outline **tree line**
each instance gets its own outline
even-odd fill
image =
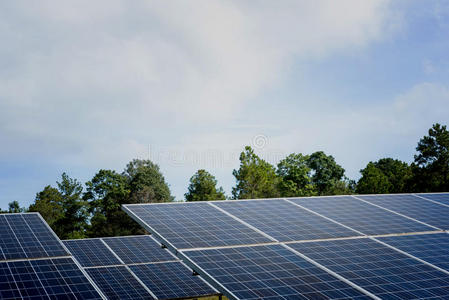
[[[275,166],[260,158],[251,147],[246,146],[240,156],[240,167],[232,172],[236,182],[229,197],[225,195],[223,188],[218,187],[216,178],[206,170],[200,169],[190,178],[188,189],[185,195],[185,201],[206,201],[211,200],[314,196],[348,194],[369,194],[449,191],[449,132],[446,127],[437,123],[430,128],[427,135],[420,139],[416,148],[417,153],[411,164],[392,158],[384,158],[369,163],[360,172],[362,177],[356,182],[346,177],[344,168],[338,164],[332,156],[320,151],[311,154],[293,153],[284,158]],[[100,170],[84,186],[77,180],[64,173],[54,187],[49,185],[36,194],[35,202],[27,208],[22,208],[17,201],[10,202],[7,212],[15,212],[32,211],[39,212],[61,239],[141,234],[145,231],[121,210],[121,205],[128,203],[170,202],[175,200],[157,164],[147,160],[135,160],[130,161],[121,174],[111,170]]]

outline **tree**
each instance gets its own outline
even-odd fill
[[[312,171],[312,183],[315,187],[319,195],[330,195],[335,188],[335,185],[341,185],[340,181],[343,179],[344,174],[345,170],[339,165],[335,161],[334,157],[330,155],[326,155],[323,151],[318,151],[310,155],[307,161],[307,164]]]
[[[418,143],[416,149],[418,154],[414,156],[414,164],[412,165],[414,190],[422,192],[428,192],[449,191],[449,131],[445,128],[447,126],[436,123],[428,130],[428,136],[424,136]]]
[[[235,176],[237,184],[232,190],[233,199],[265,198],[276,197],[280,195],[278,188],[279,179],[273,166],[264,160],[258,157],[250,146],[246,146],[244,151],[240,155],[240,168],[237,170],[233,170],[233,175]]]
[[[143,160],[133,159],[126,167],[122,174],[127,178],[130,190],[130,203],[164,202],[169,202],[174,200],[174,197],[170,193],[169,187],[159,169],[159,166],[148,160]]]
[[[365,168],[360,171],[362,175],[357,185],[357,193],[365,194],[369,193],[371,194],[394,193],[404,193],[409,191],[409,184],[412,174],[411,168],[407,163],[391,158],[383,158],[375,162],[369,162]]]
[[[26,211],[27,210],[23,207],[20,207],[20,205],[18,201],[13,201],[8,204],[8,213],[22,213]]]
[[[48,184],[42,191],[37,193],[35,198],[35,202],[29,206],[29,212],[39,212],[44,219],[53,229],[56,233],[55,223],[58,219],[62,218],[64,212],[62,207],[63,201],[63,197],[61,193],[57,189],[52,187]]]
[[[121,205],[129,202],[130,191],[128,185],[126,177],[111,170],[100,170],[90,181],[86,183],[86,191],[82,199],[89,202],[89,210],[93,215],[91,219],[91,225],[88,231],[88,237],[114,236],[138,234],[144,233],[144,230],[125,213],[121,209]]]
[[[186,201],[199,201],[218,200],[222,200],[226,199],[222,186],[217,189],[217,181],[214,176],[205,170],[200,168],[190,179],[190,183],[188,188],[188,192],[185,194]]]
[[[358,182],[356,192],[362,194],[378,194],[389,193],[391,188],[391,184],[389,181],[387,176],[383,173],[381,169],[377,168],[373,162],[369,162],[365,168],[360,171],[362,175]]]
[[[83,188],[80,182],[75,179],[71,178],[64,172],[61,177],[61,181],[57,182],[57,189],[48,186],[36,195],[35,203],[30,206],[29,210],[39,212],[53,229],[60,239],[81,238],[85,237],[87,226],[87,221],[89,216],[87,202],[81,198]]]
[[[277,167],[277,173],[280,178],[279,183],[279,189],[281,196],[285,197],[308,196],[314,195],[316,193],[311,179],[311,169],[308,165],[308,161],[309,157],[301,154],[302,153],[297,154],[293,153],[288,156],[284,159],[280,161]]]

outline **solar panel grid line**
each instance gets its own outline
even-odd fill
[[[63,273],[62,275],[58,268],[55,268],[57,272],[59,275],[59,277],[63,279],[63,280],[67,285],[72,294],[75,294],[75,292],[70,285],[64,278]],[[44,288],[47,292],[48,295],[48,291],[45,289],[45,285]],[[31,264],[33,268],[34,270],[34,266]],[[52,262],[52,263],[54,267],[53,260]]]
[[[37,237],[34,231],[23,216],[22,214],[21,216],[22,218],[27,227],[31,230],[30,231],[35,238],[41,246],[47,256],[50,257],[49,253],[47,251],[41,242]]]
[[[443,231],[443,229],[437,227],[426,223],[418,220],[416,219],[400,213],[384,207],[370,202],[353,195],[351,195],[353,198],[363,202],[371,205],[385,210],[400,216],[408,219],[435,229],[438,230]]]
[[[312,213],[316,215],[326,219],[334,223],[344,227],[353,231],[361,235],[362,236],[367,236],[367,235],[353,228],[326,216],[323,215],[310,209],[303,206],[295,202],[294,202],[287,198],[284,198],[284,200],[303,209]]]
[[[412,194],[412,195],[425,200],[438,204],[444,206],[449,207],[449,205],[433,200],[429,198],[427,198],[423,196],[416,194]]]
[[[449,271],[439,267],[426,261],[415,256],[409,253],[391,245],[380,240],[375,238],[369,238],[388,247],[394,250],[410,257],[418,261],[434,268],[447,274],[449,274]]]
[[[116,258],[121,264],[125,264],[121,258],[113,251],[105,241],[101,238],[99,240],[103,243]]]
[[[292,252],[318,267],[327,272],[333,276],[353,287],[361,292],[374,299],[381,300],[383,300],[382,299],[370,292],[361,287],[347,279],[335,272],[329,269],[312,259],[298,251],[284,244],[280,244],[287,249]]]
[[[440,230],[449,229],[449,218],[446,217],[449,215],[449,207],[444,206],[422,199],[411,194],[406,195],[383,195],[369,196],[359,195],[358,198],[384,208],[409,217],[426,224],[439,228]]]
[[[160,245],[160,247],[163,247],[163,243],[162,245],[157,239],[152,236],[154,235],[148,235],[153,241]],[[171,250],[170,252],[167,248],[167,253],[169,253],[175,260],[179,261],[180,260]]]
[[[230,300],[239,300],[239,298],[231,291],[223,285],[216,280],[206,271],[202,268],[196,264],[187,256],[183,253],[185,251],[180,251],[179,254],[182,258],[183,263],[199,274],[201,274],[202,277],[208,284],[221,293],[226,295]]]
[[[24,254],[25,258],[29,257],[28,256],[25,250],[20,242],[20,241],[17,236],[15,232],[11,226],[9,222],[7,217],[5,216],[4,215],[5,222],[9,227],[11,231],[11,232],[15,238],[22,251]],[[5,257],[6,259],[6,256]]]
[[[201,280],[207,285],[211,288],[215,290],[215,288],[208,282],[206,280],[200,276],[197,277]],[[189,267],[184,261],[180,260],[179,262],[185,267],[190,270],[192,270],[192,273],[195,272],[192,268]],[[193,275],[196,276],[198,275]],[[199,274],[198,272],[197,274]]]
[[[130,266],[135,266],[153,264],[159,264],[175,262],[180,262],[182,261],[178,258],[173,260],[169,260],[154,262],[142,262],[136,263],[118,264],[108,265],[104,265],[86,266],[82,268],[86,269],[101,268],[113,267]]]
[[[144,288],[153,298],[157,300],[158,298],[148,287],[148,286],[144,284],[140,278],[132,271],[128,265],[125,265],[126,268],[131,274]]]
[[[126,213],[146,230],[150,232],[151,234],[156,236],[162,244],[171,249],[176,255],[178,251],[176,247],[162,236],[159,232],[150,226],[138,216],[128,209],[128,206],[134,204],[128,204],[126,205],[122,205],[122,211],[123,209]]]
[[[71,255],[69,250],[68,249],[60,239],[50,226],[45,220],[42,216],[41,214],[36,212],[35,214],[37,215],[47,229],[53,237],[57,240],[59,244],[65,251],[68,256],[71,256],[76,262],[76,259]]]
[[[93,280],[90,276],[74,256],[71,256],[72,261],[73,261],[78,268],[87,279],[89,282],[99,294],[101,298],[106,300],[107,299],[103,292]],[[62,242],[61,240],[61,244],[63,244]],[[63,246],[65,247],[64,244]],[[68,249],[67,250],[68,252]]]
[[[39,276],[38,276],[36,271],[31,263],[29,263],[30,266],[34,273],[35,273],[38,280],[41,286],[48,298],[50,298],[50,297],[47,291],[44,287],[44,285],[41,280]]]
[[[227,215],[243,224],[244,225],[252,229],[257,232],[266,237],[274,242],[279,242],[278,240],[266,233],[253,226],[237,217],[228,212],[221,208],[211,203],[207,202],[208,204]]]

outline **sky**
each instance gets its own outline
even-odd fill
[[[211,172],[229,195],[236,182],[231,171],[239,166],[238,156],[246,144],[252,146],[257,154],[274,164],[291,152],[309,154],[318,150],[334,156],[350,178],[358,179],[367,162],[390,156],[411,163],[417,143],[434,123],[449,124],[449,2],[434,0],[402,0],[242,1],[206,0],[202,1],[44,0],[37,2],[16,0],[0,2],[0,208],[6,208],[9,201],[18,200],[24,207],[33,202],[36,194],[47,185],[54,185],[63,171],[85,183],[100,169],[111,169],[121,172],[129,161],[135,158],[150,159],[158,163],[177,201],[183,199],[191,176],[201,167]]]

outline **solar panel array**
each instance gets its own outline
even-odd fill
[[[77,240],[67,240],[63,242],[93,280],[107,297],[111,299],[173,299],[192,298],[219,294],[199,276],[193,276],[193,271],[175,256],[165,249],[149,235],[144,236],[134,236]]]
[[[443,231],[448,229],[449,215],[449,193],[431,194],[340,196],[302,198],[217,201],[198,203],[166,204],[138,204],[124,205],[123,209],[146,229],[170,248],[191,267],[230,299],[342,299],[363,297],[397,299],[438,299],[449,298],[449,235]]]
[[[37,213],[28,213],[26,214],[6,214],[0,215],[0,299],[102,299],[102,295],[97,288],[90,280],[65,248],[61,242]]]

